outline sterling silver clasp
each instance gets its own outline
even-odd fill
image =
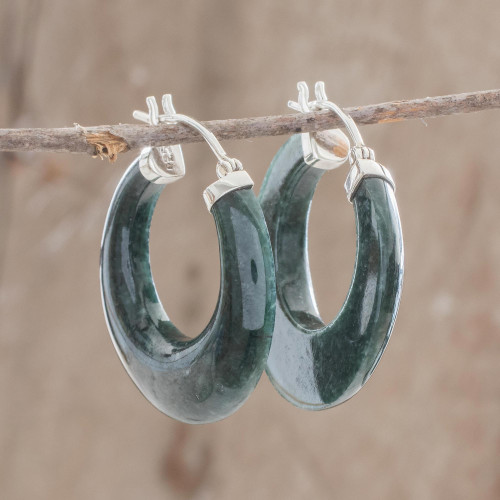
[[[326,170],[331,170],[340,167],[346,162],[350,148],[350,143],[348,137],[339,128],[317,133],[302,133],[301,135],[304,160],[307,165]],[[305,81],[297,83],[298,93],[298,101],[288,101],[288,107],[296,111],[303,113],[308,113],[324,109],[319,107],[318,103],[321,96],[316,92],[317,101],[309,101],[309,89]],[[318,90],[318,84],[315,89]],[[328,145],[326,148],[325,143]]]
[[[309,89],[305,82],[297,83],[298,93],[298,102],[289,101],[288,106],[297,111],[305,113],[322,110],[328,110],[334,112],[342,121],[353,143],[352,147],[348,138],[340,129],[329,130],[328,142],[334,145],[348,144],[347,149],[338,147],[339,151],[349,151],[345,156],[335,154],[335,148],[330,151],[320,146],[311,133],[302,133],[302,144],[304,155],[304,160],[308,165],[327,170],[339,167],[348,160],[351,167],[345,185],[348,200],[352,202],[353,197],[362,180],[368,177],[376,177],[385,180],[395,191],[395,184],[389,171],[375,160],[375,155],[372,149],[365,146],[360,132],[353,119],[338,106],[327,98],[324,82],[318,81],[315,85],[315,101],[309,101]]]
[[[148,97],[146,101],[148,108],[148,113],[137,110],[133,112],[134,118],[149,124],[157,126],[162,123],[173,124],[183,123],[194,129],[200,134],[210,147],[217,159],[216,172],[219,180],[207,187],[203,194],[208,209],[210,210],[214,203],[229,192],[239,189],[253,186],[253,182],[249,175],[243,170],[242,164],[238,159],[229,157],[214,134],[199,122],[188,116],[176,113],[173,104],[171,94],[163,94],[162,99],[162,107],[165,114],[160,114],[155,97]],[[185,176],[185,165],[180,144],[175,146],[148,147],[143,149],[139,161],[139,167],[144,177],[154,183],[165,184],[173,182]]]
[[[243,169],[241,162],[234,158],[229,157],[213,133],[196,120],[188,116],[176,113],[172,100],[171,94],[164,94],[162,97],[162,105],[164,114],[160,115],[155,97],[150,96],[146,100],[149,112],[147,113],[136,110],[133,113],[134,118],[152,125],[158,125],[161,123],[167,123],[172,124],[183,123],[198,131],[210,147],[217,158],[218,162],[217,167],[217,174],[219,178],[223,177],[229,173]],[[154,175],[157,175],[159,170],[164,178],[161,183],[171,182],[185,175],[185,166],[180,145],[173,146],[164,146],[156,148],[162,160],[167,166],[167,168],[162,168],[155,164],[154,157],[151,165],[144,166],[144,171],[141,169],[146,178],[150,175],[149,170],[154,171]],[[155,148],[145,148],[145,150]],[[150,153],[147,158],[151,158]]]

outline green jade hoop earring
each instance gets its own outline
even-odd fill
[[[281,395],[296,406],[311,410],[321,410],[340,404],[356,394],[373,372],[389,340],[399,305],[403,276],[403,242],[399,216],[394,193],[394,183],[388,171],[374,160],[374,152],[365,146],[353,120],[334,104],[327,100],[323,82],[316,83],[316,101],[308,102],[309,96],[307,85],[300,81],[298,103],[290,102],[289,107],[302,112],[327,109],[336,113],[342,120],[354,143],[349,153],[350,170],[345,186],[349,201],[353,202],[357,232],[357,249],[354,273],[348,295],[335,320],[325,325],[319,315],[313,291],[307,252],[307,228],[310,205],[317,184],[325,171],[340,166],[345,160],[322,148],[310,134],[297,135],[288,140],[273,159],[259,196],[265,215],[274,251],[277,290],[276,319],[273,339],[266,370],[273,384]],[[334,144],[349,143],[349,139],[339,130],[331,131]]]
[[[255,387],[265,367],[273,330],[275,310],[275,284],[272,251],[261,207],[252,191],[253,182],[238,160],[229,158],[213,134],[192,118],[175,113],[170,95],[163,95],[164,115],[159,115],[156,101],[152,96],[147,99],[149,114],[139,111],[133,112],[136,118],[154,125],[161,122],[186,124],[194,128],[203,136],[218,158],[217,172],[219,179],[204,190],[207,207],[214,217],[219,241],[221,272],[221,284],[218,302],[213,316],[201,334],[193,339],[184,336],[169,319],[162,306],[152,278],[149,255],[149,229],[156,202],[165,185],[183,177],[185,169],[180,146],[152,148],[145,148],[125,173],[114,194],[105,223],[101,254],[101,287],[104,310],[112,340],[125,369],[146,398],[161,411],[178,420],[189,423],[208,423],[227,417],[242,405]]]

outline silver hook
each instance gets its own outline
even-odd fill
[[[337,128],[319,134],[305,133],[302,134],[302,147],[305,161],[308,165],[325,170],[330,170],[339,167],[344,164],[347,159],[347,153],[350,149],[350,143],[348,138],[341,130]],[[296,111],[303,113],[309,113],[323,108],[318,103],[328,102],[326,96],[323,82],[318,82],[315,87],[316,97],[316,101],[309,101],[309,90],[306,82],[302,81],[297,83],[298,95],[297,102],[293,101],[288,101],[288,106]],[[329,145],[327,149],[321,139],[325,140]]]
[[[234,171],[243,170],[241,162],[235,158],[230,158],[227,154],[214,134],[199,122],[188,116],[176,113],[173,103],[171,94],[164,94],[162,97],[162,106],[164,114],[158,115],[158,106],[154,97],[148,97],[146,100],[148,107],[149,113],[138,111],[133,111],[133,116],[137,119],[153,125],[154,124],[167,123],[171,124],[184,123],[197,131],[207,143],[217,158],[218,162],[217,167],[217,175],[220,178]]]
[[[304,113],[311,112],[324,109],[332,111],[342,120],[355,146],[361,147],[364,145],[362,137],[353,119],[348,115],[336,104],[328,100],[324,82],[320,81],[316,82],[315,87],[315,101],[309,101],[309,90],[306,82],[302,81],[297,83],[298,93],[298,98],[297,102],[292,101],[288,101],[288,107],[297,111]]]
[[[365,146],[361,135],[353,119],[334,103],[328,100],[324,82],[318,81],[315,85],[315,101],[309,101],[309,91],[305,82],[299,82],[297,86],[299,93],[297,102],[289,101],[289,107],[300,112],[310,112],[324,109],[334,112],[342,121],[354,144],[350,149],[349,155],[349,162],[351,166],[345,185],[348,198],[352,203],[353,197],[362,180],[367,177],[382,178],[395,190],[395,184],[388,170],[380,164],[376,162],[373,150]],[[302,134],[302,142],[305,163],[319,168],[328,169],[335,168],[346,160],[335,156],[321,148],[309,134]],[[335,128],[334,132],[338,141],[340,130]]]

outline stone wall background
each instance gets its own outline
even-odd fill
[[[394,335],[378,369],[363,391],[348,403],[329,411],[310,413],[292,407],[278,396],[265,376],[246,405],[230,419],[208,426],[188,426],[168,419],[151,407],[128,379],[109,340],[101,308],[98,274],[100,237],[110,197],[133,153],[125,154],[113,165],[82,156],[38,154],[3,155],[0,160],[0,497],[7,499],[137,499],[268,499],[275,498],[360,499],[497,499],[500,495],[499,463],[500,439],[500,314],[499,147],[500,112],[490,112],[363,128],[364,137],[394,174],[405,239],[406,261],[405,289]],[[500,37],[498,30],[500,5],[496,0],[400,2],[393,0],[347,2],[322,0],[271,2],[260,0],[166,1],[22,0],[0,3],[0,127],[89,125],[132,121],[131,110],[144,108],[145,96],[172,92],[177,110],[203,120],[283,113],[298,80],[326,80],[328,95],[342,106],[347,106],[499,87]],[[195,336],[209,319],[218,295],[218,246],[211,216],[204,209],[201,192],[214,178],[214,160],[204,145],[185,146],[188,177],[162,196],[152,228],[153,271],[167,309],[179,327]],[[341,188],[347,171],[340,169],[324,179],[314,200],[310,234],[312,270],[320,308],[326,319],[334,318],[349,285],[354,257],[354,216]],[[259,187],[271,159],[284,137],[224,143],[228,152],[242,160]]]

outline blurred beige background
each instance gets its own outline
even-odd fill
[[[499,261],[500,111],[362,128],[366,140],[395,177],[405,239],[406,277],[400,313],[390,345],[372,379],[354,399],[337,408],[315,414],[297,409],[278,397],[265,375],[247,404],[230,419],[207,426],[187,426],[165,417],[144,400],[122,368],[109,339],[101,307],[98,272],[101,231],[113,189],[135,153],[123,154],[115,165],[78,155],[35,154],[3,155],[0,160],[0,498],[5,499],[374,499],[500,499],[500,288]],[[145,96],[172,92],[177,110],[203,120],[285,113],[287,100],[296,96],[296,81],[325,79],[328,93],[341,107],[500,87],[499,1],[422,0],[418,2],[382,1],[163,1],[27,0],[0,3],[0,127],[49,127],[132,122],[131,110],[145,108]],[[195,336],[207,323],[217,299],[219,265],[215,228],[201,198],[203,188],[215,179],[215,160],[205,145],[186,145],[187,179],[165,190],[155,214],[152,232],[152,266],[167,311],[183,330]],[[325,176],[314,199],[310,235],[311,265],[319,303],[325,319],[333,319],[349,286],[354,258],[354,218],[343,191],[345,168]],[[229,153],[241,159],[259,187],[271,159],[285,137],[223,143]]]

